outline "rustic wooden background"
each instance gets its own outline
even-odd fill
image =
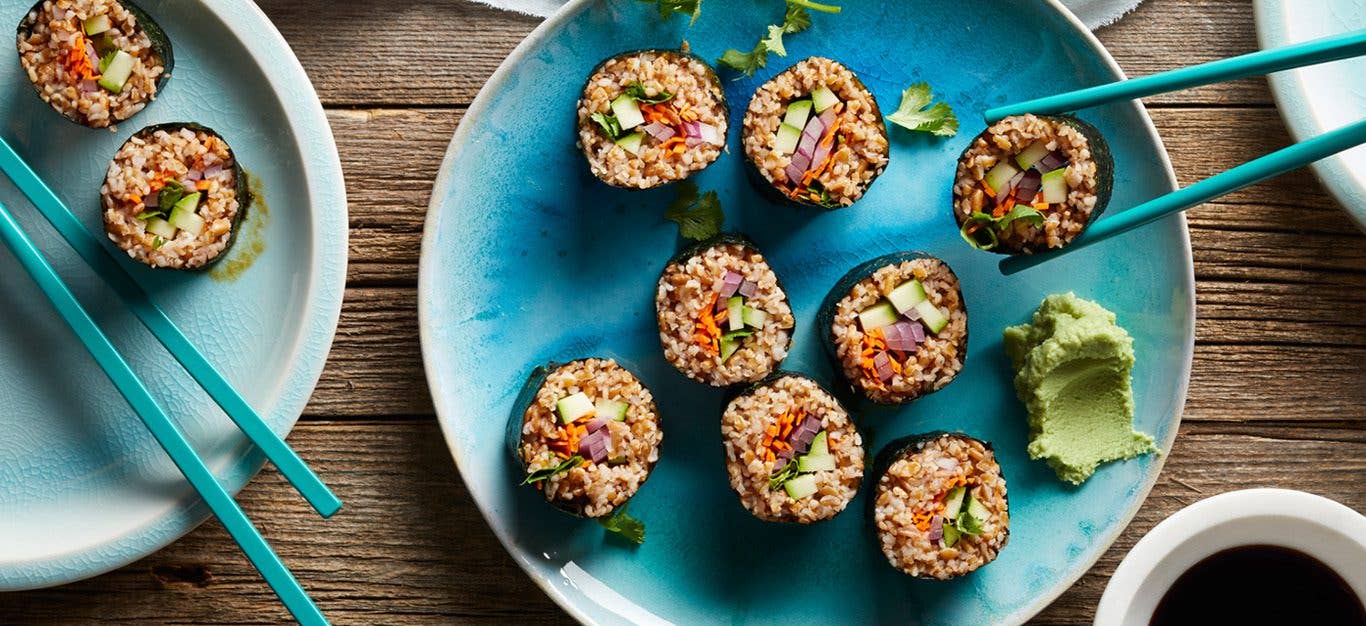
[[[307,69],[328,112],[347,177],[351,234],[348,289],[336,341],[323,378],[290,441],[347,503],[341,515],[320,521],[269,468],[242,493],[241,503],[335,623],[566,623],[570,621],[513,563],[487,528],[460,480],[438,430],[421,369],[415,299],[420,239],[429,194],[444,147],[478,88],[538,20],[497,11],[463,0],[260,0]],[[1309,490],[1366,511],[1366,242],[1307,170],[1283,176],[1189,212],[1198,292],[1197,346],[1184,422],[1161,478],[1136,519],[1094,568],[1036,619],[1039,624],[1088,624],[1109,575],[1134,542],[1160,520],[1197,499],[1246,486],[1277,486]],[[289,616],[213,520],[162,552],[107,575],[55,589],[0,595],[0,625],[91,622],[237,624],[282,622]],[[1290,143],[1264,80],[1256,78],[1156,97],[1147,103],[1184,185]],[[1248,0],[1148,0],[1135,14],[1097,33],[1128,73],[1140,75],[1251,51],[1257,47]]]

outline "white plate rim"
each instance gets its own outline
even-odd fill
[[[511,51],[481,88],[465,113],[449,144],[435,182],[425,222],[419,266],[418,316],[424,371],[440,426],[462,481],[476,506],[504,549],[535,584],[558,605],[580,623],[596,626],[600,624],[565,593],[564,588],[541,576],[535,571],[530,560],[510,549],[514,541],[477,489],[464,475],[456,428],[460,406],[440,391],[440,379],[436,375],[435,353],[447,347],[435,344],[435,325],[439,323],[429,309],[437,295],[430,291],[436,270],[427,249],[436,238],[442,201],[450,184],[451,170],[471,127],[464,121],[479,118],[489,106],[492,96],[511,75],[524,56],[550,32],[572,18],[596,0],[571,0],[538,26]],[[1162,451],[1133,503],[1083,560],[1087,566],[1056,584],[1053,589],[1011,614],[1005,622],[1013,625],[1022,624],[1039,612],[1068,589],[1095,564],[1133,519],[1156,483],[1179,429],[1189,384],[1194,349],[1195,285],[1192,254],[1186,217],[1183,212],[1179,216],[1181,260],[1187,269],[1185,280],[1191,295],[1187,316],[1189,320],[1180,383],[1174,394],[1176,410],[1175,422],[1160,445]],[[1128,78],[1110,53],[1081,20],[1058,0],[1044,0],[1044,4],[1061,15],[1082,37],[1095,54],[1121,79]],[[1167,184],[1172,191],[1178,188],[1178,182],[1165,147],[1150,117],[1140,101],[1135,100],[1130,103],[1142,120],[1153,144],[1159,148],[1160,164],[1167,174]]]

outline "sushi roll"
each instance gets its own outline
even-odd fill
[[[20,62],[40,97],[59,113],[74,122],[93,128],[104,128],[128,119],[152,102],[174,66],[170,41],[155,21],[128,0],[40,0],[22,19],[17,31],[17,46]]]
[[[729,483],[745,508],[760,520],[806,524],[829,519],[844,510],[857,493],[863,477],[864,455],[861,437],[851,418],[835,397],[810,378],[789,372],[778,372],[735,397],[725,408],[720,422]]]
[[[789,352],[795,321],[788,297],[772,268],[753,244],[739,235],[723,234],[687,248],[667,264],[659,279],[655,300],[661,345],[666,359],[683,374],[696,381],[718,387],[758,381],[777,369]]]
[[[627,502],[647,479],[658,460],[663,437],[659,416],[652,394],[635,375],[611,359],[585,358],[562,364],[554,363],[534,369],[519,397],[509,423],[508,440],[517,464],[527,472],[522,484],[536,488],[552,506],[577,516],[594,518],[606,516]]]
[[[894,404],[906,403],[948,385],[962,369],[967,353],[967,311],[958,280],[951,268],[938,258],[916,252],[903,252],[880,257],[859,265],[844,276],[828,294],[820,310],[818,324],[827,351],[854,391],[877,403]]]
[[[601,63],[588,78],[577,108],[578,143],[593,174],[605,183],[621,188],[646,189],[682,180],[714,163],[725,147],[727,128],[727,108],[721,83],[711,66],[685,50],[646,50],[619,54]]]
[[[835,209],[849,206],[859,200],[888,164],[889,144],[883,119],[875,99],[850,69],[832,59],[813,57],[801,61],[764,83],[751,99],[743,121],[743,143],[752,179],[771,195],[796,204]]]
[[[989,444],[960,433],[940,432],[907,437],[890,443],[875,461],[876,482],[870,504],[873,527],[881,551],[893,567],[913,577],[944,580],[967,574],[993,561],[1008,541],[1009,517],[1006,480]]]
[[[1113,161],[1105,140],[1095,127],[1072,116],[1037,116],[1029,114],[1001,119],[975,138],[959,157],[952,191],[954,216],[965,241],[979,249],[1008,254],[1029,254],[1067,245],[1103,212],[1110,199],[1113,183]]]
[[[224,257],[251,202],[246,175],[226,141],[213,130],[194,124],[177,123],[151,126],[131,136],[115,154],[100,190],[105,230],[110,240],[134,259],[155,268],[201,270]]]

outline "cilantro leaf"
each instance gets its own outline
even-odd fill
[[[1018,220],[1022,220],[1035,226],[1042,224],[1044,220],[1044,216],[1037,210],[1027,205],[1017,204],[1011,211],[997,220],[997,228],[1004,231],[1011,223]]]
[[[768,35],[759,42],[766,50],[770,51],[779,56],[785,57],[786,53],[783,42],[783,36],[785,31],[783,26],[775,25],[770,25],[767,27]]]
[[[808,11],[801,6],[795,4],[789,3],[784,17],[783,30],[784,33],[797,33],[808,29],[811,25],[811,17]]]
[[[614,511],[612,515],[604,518],[596,518],[597,522],[609,532],[614,533],[626,540],[637,545],[642,544],[645,539],[645,526],[643,522],[627,514],[627,504],[623,504]]]
[[[596,122],[608,137],[614,140],[619,138],[623,133],[620,123],[614,115],[601,113],[594,113],[589,116],[592,121]]]
[[[690,24],[695,23],[700,14],[700,10],[701,0],[639,0],[643,2],[656,4],[661,18],[667,20],[675,13],[690,16]]]
[[[664,217],[679,224],[679,234],[686,238],[696,240],[704,240],[719,233],[724,222],[724,214],[715,191],[709,191],[699,197],[697,185],[690,182],[679,183],[679,195],[666,209]]]
[[[782,487],[786,482],[798,476],[798,461],[793,457],[787,464],[772,475],[769,480],[769,485],[770,489],[775,491]]]
[[[765,67],[769,50],[765,41],[761,40],[750,53],[746,53],[736,49],[727,49],[719,59],[717,63],[731,68],[742,73],[746,76],[752,76],[759,69]]]
[[[928,132],[938,136],[954,136],[958,129],[958,121],[950,106],[942,102],[930,105],[932,99],[930,89],[927,83],[922,82],[911,85],[903,91],[901,103],[897,110],[885,119],[913,131]]]
[[[656,96],[652,97],[648,96],[645,87],[640,81],[636,80],[629,85],[625,91],[625,93],[635,99],[638,103],[647,104],[654,104],[666,102],[674,98],[674,94],[661,90]]]
[[[786,0],[790,7],[791,6],[827,13],[832,13],[836,14],[841,12],[842,7],[835,5],[824,4],[808,0]]]
[[[174,206],[185,194],[185,188],[178,180],[172,180],[167,182],[163,188],[158,193],[158,207],[162,213],[168,214],[172,210]]]
[[[545,468],[531,472],[520,485],[525,485],[543,481],[551,477],[570,470],[584,462],[584,457],[576,455],[551,468]]]
[[[976,518],[969,514],[967,510],[961,510],[954,521],[954,525],[959,532],[968,535],[977,535],[982,534],[983,529],[979,522]]]
[[[1042,224],[1045,218],[1039,211],[1029,206],[1017,204],[1007,213],[998,218],[984,212],[975,212],[965,220],[960,229],[960,236],[975,248],[986,251],[994,249],[999,243],[998,232],[1005,232],[1014,221],[1023,221],[1035,226]]]

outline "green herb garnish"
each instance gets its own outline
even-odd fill
[[[637,80],[628,85],[625,93],[635,99],[638,103],[647,104],[655,104],[665,102],[674,98],[674,94],[661,90],[657,96],[652,97],[648,96],[645,87],[641,82]]]
[[[912,131],[928,132],[938,136],[954,136],[958,129],[958,121],[950,106],[942,102],[930,104],[932,99],[930,88],[927,83],[921,82],[912,85],[903,91],[901,101],[897,110],[886,117],[887,120]]]
[[[167,242],[160,236],[155,236],[153,242],[153,248],[158,249],[163,246]]]
[[[816,202],[820,206],[826,208],[837,208],[840,206],[838,202],[832,198],[819,180],[814,179],[808,184],[807,188],[809,191],[818,193],[820,200]],[[836,144],[838,146],[838,139]]]
[[[989,251],[995,248],[1000,242],[996,232],[1003,232],[1015,221],[1023,221],[1032,225],[1037,226],[1043,223],[1044,217],[1039,211],[1029,206],[1017,204],[1011,211],[998,218],[984,212],[975,212],[966,219],[960,229],[960,234],[964,240],[977,249]],[[981,226],[973,229],[974,224]]]
[[[611,139],[615,140],[621,137],[623,133],[620,123],[614,115],[602,113],[593,113],[589,117],[599,125],[602,129]]]
[[[718,59],[718,63],[736,70],[747,76],[752,76],[757,70],[766,66],[768,52],[772,52],[780,56],[787,56],[782,35],[802,32],[811,26],[811,18],[808,9],[838,14],[840,7],[815,3],[804,0],[788,0],[783,23],[779,25],[771,25],[767,27],[767,35],[758,42],[752,51],[747,53],[736,49],[729,49]]]
[[[612,515],[604,518],[597,518],[597,522],[609,532],[613,533],[637,545],[642,544],[645,538],[645,526],[643,522],[627,514],[627,504],[624,503],[614,511]]]
[[[772,475],[769,480],[769,485],[771,490],[776,490],[782,487],[785,483],[799,475],[797,458],[793,457],[787,464]]]
[[[701,0],[639,0],[643,2],[656,4],[660,14],[661,18],[667,20],[675,13],[690,16],[690,24],[695,23],[700,13],[700,8]]]
[[[967,510],[961,510],[952,524],[960,533],[970,535],[980,535],[983,531],[979,520],[969,514]]]
[[[570,470],[583,463],[585,459],[581,456],[575,455],[555,466],[531,472],[521,484],[524,485],[531,484],[545,480],[551,477]]]
[[[158,200],[158,207],[162,213],[169,214],[177,202],[179,202],[184,196],[186,191],[183,185],[178,181],[172,180],[167,182],[163,188],[159,191]]]
[[[719,233],[724,223],[724,213],[715,191],[709,191],[699,197],[697,184],[685,181],[678,186],[679,191],[678,196],[665,211],[664,217],[678,224],[680,235],[686,238],[696,240],[704,240]]]
[[[106,53],[99,59],[98,66],[98,71],[102,74],[106,71],[109,65],[117,54],[117,50],[111,50]]]
[[[136,214],[136,219],[141,220],[148,220],[154,217],[165,217],[165,216],[161,209],[157,208],[158,209],[151,209],[145,210],[137,215]]]

